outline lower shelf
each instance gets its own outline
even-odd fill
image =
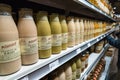
[[[81,73],[81,75],[80,80],[86,80],[86,79],[91,71],[92,71],[102,57],[107,49],[109,45],[107,44],[102,50],[100,53],[93,53],[89,56],[88,61],[88,67],[84,70],[85,71]]]
[[[105,58],[106,62],[105,69],[101,75],[102,76],[98,79],[101,80],[105,80],[109,71],[109,67],[112,59],[112,57],[108,57],[106,56]]]

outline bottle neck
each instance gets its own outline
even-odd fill
[[[0,11],[0,15],[7,16],[11,16],[11,13],[6,11]]]
[[[47,15],[38,15],[37,18],[38,21],[48,21]]]
[[[52,15],[50,17],[50,21],[59,22],[59,20],[58,16]]]
[[[20,13],[19,18],[22,18],[33,19],[32,15],[30,14],[21,14]]]

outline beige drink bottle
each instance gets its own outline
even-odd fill
[[[73,47],[75,44],[75,29],[74,18],[72,17],[68,17],[67,19],[68,31],[68,47]]]
[[[75,28],[76,34],[76,38],[75,41],[76,39],[75,43],[76,45],[80,43],[80,27],[79,18],[76,17],[75,20]]]
[[[74,60],[74,58],[71,62],[72,74],[72,80],[76,80],[76,73],[77,69],[76,64]]]
[[[58,70],[58,74],[59,80],[66,80],[66,77],[63,66],[61,66]]]
[[[47,14],[47,12],[43,11],[39,11],[37,15],[37,24],[38,38],[38,44],[39,54],[39,58],[47,58],[51,56],[51,51],[52,43],[52,39],[50,25],[48,21]]]
[[[70,65],[68,64],[70,63],[66,63],[65,66],[65,70],[66,80],[72,80],[72,69]]]
[[[8,5],[4,4],[0,4],[0,75],[7,75],[13,73],[17,71],[21,68],[21,64],[20,51],[19,42],[19,38],[17,28],[15,23],[11,15],[11,7]]]
[[[61,26],[59,21],[58,14],[54,13],[53,12],[50,16],[50,24],[52,36],[52,52],[53,54],[57,54],[61,52],[62,48],[62,33]]]
[[[37,33],[36,26],[33,19],[32,14],[32,10],[27,8],[23,8],[19,11],[19,15],[18,28],[20,40],[21,55],[22,63],[23,65],[27,65],[35,63],[38,61],[38,44]]]
[[[81,44],[84,40],[84,24],[83,19],[80,19],[80,42]]]
[[[66,17],[61,15],[60,18],[60,22],[62,30],[62,48],[63,50],[67,49],[68,37],[68,29],[67,24],[65,18]]]

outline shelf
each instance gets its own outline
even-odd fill
[[[54,13],[52,12],[62,14],[68,16],[75,16],[85,18],[98,19],[96,20],[109,21],[114,22],[115,20],[111,17],[91,4],[89,3],[85,0],[19,0],[21,1],[17,0],[0,0],[0,3],[4,3],[8,4],[12,6],[12,11],[16,13],[21,7],[25,7],[33,9],[34,13],[38,12],[40,10],[44,10],[48,12],[49,13]],[[22,5],[20,4],[18,3],[22,3]]]
[[[96,7],[87,1],[85,0],[73,0],[76,2],[92,10],[106,17],[107,18],[108,18],[113,21],[115,21],[113,18],[106,13]]]
[[[111,57],[107,56],[105,58],[106,63],[105,68],[105,69],[102,73],[99,79],[100,80],[106,80],[107,77],[109,73],[109,70],[112,59],[113,61],[114,53],[116,49],[114,49],[113,54]]]
[[[112,59],[112,57],[108,57],[106,56],[105,58],[106,62],[105,69],[103,73],[102,73],[100,78],[98,79],[101,80],[105,80],[107,75],[109,71],[109,67]]]
[[[89,56],[88,61],[88,66],[81,75],[80,80],[86,80],[87,77],[90,73],[95,67],[98,63],[106,51],[109,45],[110,44],[106,44],[105,46],[99,54],[97,53],[93,53]],[[103,78],[103,80],[104,80],[104,79]]]
[[[68,49],[61,52],[61,53],[56,55],[52,55],[50,58],[46,59],[39,59],[39,61],[35,64],[28,66],[22,66],[22,68],[17,72],[13,74],[6,76],[0,76],[0,80],[10,80],[19,79],[25,77],[25,78],[29,78],[29,80],[36,80],[40,79],[44,76],[51,72],[55,69],[62,65],[71,59],[79,54],[83,51],[85,50],[96,43],[101,40],[108,35],[114,31],[114,29],[109,30],[111,31],[106,32],[106,33],[99,36],[95,38],[89,40],[73,47],[71,48],[66,48]]]

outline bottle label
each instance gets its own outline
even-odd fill
[[[67,43],[68,41],[68,33],[63,33],[62,36],[62,43]]]
[[[97,51],[100,51],[102,49],[103,45],[97,45],[96,48]]]
[[[85,61],[82,61],[82,68],[85,68]]]
[[[0,42],[0,63],[3,63],[12,61],[16,60],[20,58],[20,51],[19,40],[14,40],[16,41],[12,41]]]
[[[66,73],[66,80],[72,80],[72,74],[68,73]]]
[[[74,42],[75,40],[75,32],[69,32],[68,36],[69,34],[68,39],[69,42]]]
[[[38,41],[37,37],[34,37],[30,38],[20,38],[20,44],[21,54],[23,55],[27,55],[31,54],[38,53]]]
[[[72,73],[72,80],[76,80],[76,71],[75,71],[73,72]]]
[[[46,50],[51,49],[52,43],[52,37],[50,36],[39,36],[38,39],[38,46],[39,50]]]
[[[61,46],[62,42],[62,35],[60,34],[54,34],[52,37],[52,46]]]
[[[86,65],[88,65],[88,57],[85,62]]]
[[[76,70],[76,74],[78,80],[79,79],[81,74],[81,68],[79,68]]]

